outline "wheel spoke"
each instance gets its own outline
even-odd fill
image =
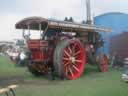
[[[67,58],[63,58],[63,60],[67,60],[66,61],[71,59]]]
[[[70,47],[68,47],[70,55],[71,53],[72,55],[72,51]]]
[[[79,72],[80,70],[74,65],[73,64],[73,68]]]
[[[81,51],[80,50],[75,53],[74,52],[74,56],[78,55]]]
[[[65,67],[70,64],[69,63],[69,62],[68,62],[64,64],[64,68]]]
[[[75,52],[76,44],[77,43],[73,44],[72,48],[73,54],[74,56]]]
[[[65,50],[64,49],[64,53],[68,56],[70,57],[70,54]]]
[[[72,78],[74,75],[72,69],[69,67],[69,73],[70,71]]]
[[[75,62],[82,63],[82,60],[75,60]]]
[[[76,44],[76,42],[72,48],[72,50],[75,50]]]

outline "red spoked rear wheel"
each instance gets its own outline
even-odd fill
[[[66,40],[61,42],[58,46],[61,46],[56,48],[57,50],[58,48],[57,52],[58,50],[58,54],[56,53],[57,56],[55,56],[56,58],[55,57],[56,61],[55,59],[56,63],[55,61],[56,65],[60,64],[59,65],[57,68],[59,68],[54,70],[58,70],[61,69],[61,72],[59,71],[61,73],[61,77],[62,75],[66,78],[71,80],[79,78],[82,74],[83,73],[86,62],[85,60],[86,60],[85,56],[85,52],[83,47],[79,40],[78,40],[74,39],[76,40]]]

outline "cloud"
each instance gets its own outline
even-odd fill
[[[22,17],[23,16],[14,15],[8,14],[10,15],[1,15],[0,18],[0,23],[1,21],[0,26],[1,26],[0,29],[0,40],[6,40],[6,41],[15,39],[17,37],[15,36],[20,37],[20,34],[22,33],[16,33],[15,35],[15,30],[16,32],[15,27],[15,23],[21,19]]]
[[[2,13],[8,14],[9,13],[18,14],[22,14],[28,16],[33,15],[37,15],[47,17],[52,17],[52,16],[54,17],[59,16],[59,18],[61,18],[68,15],[71,16],[77,17],[82,14],[81,13],[80,11],[81,9],[81,1],[79,0],[75,0],[75,3],[74,0],[13,0],[10,2],[6,2],[9,0],[7,0],[3,1],[0,5],[1,5],[0,11],[1,9]]]
[[[92,9],[94,14],[97,15],[109,12],[121,12],[128,13],[128,10],[125,9],[128,9],[128,5],[127,7],[128,1],[126,0],[91,0],[92,4],[91,2],[92,6]]]
[[[54,18],[63,20],[66,16],[70,17],[71,15],[75,20],[80,21],[85,20],[86,18],[86,7],[85,0],[12,0],[10,1],[6,0],[2,0],[0,4],[0,27],[0,40],[9,40],[20,37],[20,34],[15,32],[16,31],[14,27],[16,22],[17,22],[21,19],[31,16],[41,16],[47,18]],[[126,0],[91,0],[92,15],[93,14],[95,14],[95,16],[108,12],[112,12],[115,11],[128,13],[128,5],[127,7],[128,1]]]
[[[77,19],[79,19],[80,15],[81,15],[80,8],[80,4],[82,4],[78,1],[80,0],[76,0],[74,3],[74,0],[69,0],[71,1],[65,0],[18,0],[20,2],[17,2],[17,0],[13,0],[12,1],[11,3],[7,2],[9,0],[5,0],[6,3],[3,3],[3,4],[0,15],[1,18],[0,19],[1,22],[0,23],[0,30],[1,35],[0,36],[0,40],[10,40],[18,38],[21,38],[21,33],[17,32],[17,30],[15,30],[15,23],[22,19],[26,17],[33,16],[40,16],[48,18],[55,18],[63,20],[65,16],[71,16]]]

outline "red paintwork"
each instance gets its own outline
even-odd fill
[[[46,54],[44,50],[46,50],[44,49],[48,47],[48,42],[43,40],[28,40],[27,42],[29,50],[30,49],[32,56],[32,60],[35,61],[41,62],[48,59],[48,54]]]
[[[81,44],[79,40],[74,40],[70,42],[70,44],[65,47],[63,53],[63,58],[62,56],[63,60],[64,68],[64,73],[67,78],[71,80],[79,78],[82,74],[84,70],[86,64],[86,60],[84,48]],[[73,60],[70,59],[72,58],[76,59],[74,60],[76,62],[73,62]]]
[[[108,71],[108,60],[106,55],[102,55],[101,58],[101,71],[104,72]]]

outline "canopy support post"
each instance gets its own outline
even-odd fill
[[[24,39],[25,37],[25,29],[22,29],[22,35]]]
[[[42,39],[44,39],[45,33],[46,33],[48,29],[48,25],[49,25],[48,23],[45,29],[43,34]]]
[[[39,27],[40,35],[40,39],[42,39],[42,26],[40,22]]]
[[[28,37],[30,37],[30,26],[28,24]]]

